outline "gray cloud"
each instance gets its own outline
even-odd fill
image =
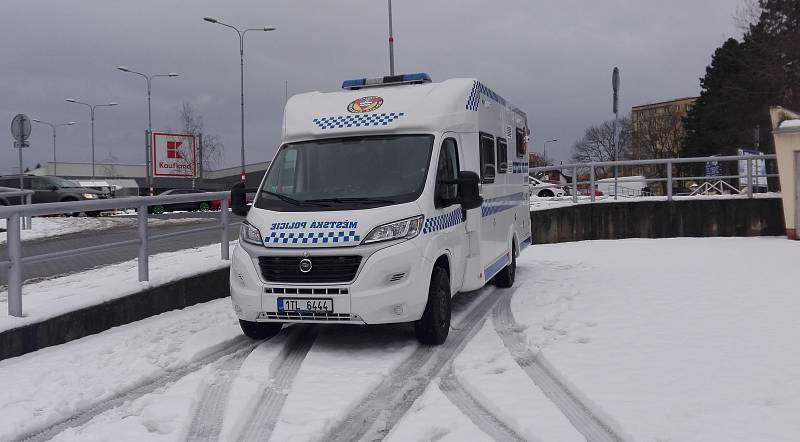
[[[116,71],[118,64],[148,73],[180,72],[178,79],[158,78],[153,83],[154,129],[178,128],[177,109],[182,100],[194,103],[205,119],[207,132],[221,135],[226,146],[224,165],[238,164],[239,130],[238,98],[239,90],[237,37],[232,30],[201,21],[208,14],[244,27],[277,26],[277,32],[248,34],[245,43],[246,134],[248,162],[270,159],[279,142],[285,80],[291,94],[311,90],[334,91],[345,78],[384,75],[388,69],[386,2],[373,0],[323,1],[261,1],[93,0],[73,1],[30,0],[3,4],[3,25],[0,29],[0,120],[8,125],[16,112],[51,121],[78,121],[80,125],[58,129],[59,159],[90,161],[88,109],[64,101],[67,96],[93,102],[119,101],[120,107],[98,109],[96,124],[97,160],[102,160],[111,152],[124,163],[143,163],[143,133],[147,124],[145,83],[141,77]],[[545,138],[561,140],[547,149],[566,161],[571,146],[587,126],[611,117],[610,75],[613,65],[622,68],[622,109],[639,104],[695,94],[713,49],[737,33],[732,18],[738,3],[732,0],[606,1],[445,1],[394,1],[397,72],[430,72],[435,81],[451,77],[477,77],[528,112],[537,151]],[[25,162],[26,168],[51,159],[50,128],[35,125]],[[0,173],[10,173],[17,163],[10,141],[0,148]]]

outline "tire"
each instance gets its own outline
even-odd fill
[[[73,216],[71,217],[76,217],[80,216],[80,212],[73,212],[69,213],[64,213],[63,215],[67,217]],[[61,201],[62,202],[67,202],[78,201],[77,199],[73,198],[69,197],[71,198],[66,198]]]
[[[279,333],[283,324],[278,322],[254,322],[242,320],[239,320],[240,326],[244,334],[248,337],[255,340],[261,340],[273,337]]]
[[[152,211],[152,213],[157,214],[161,214],[165,213],[165,209],[163,206],[159,205],[155,206],[153,206]]]
[[[420,343],[428,345],[439,345],[444,343],[449,333],[451,314],[451,297],[449,277],[447,271],[440,267],[435,267],[433,270],[430,283],[427,303],[421,319],[415,322],[415,333],[417,338]]]
[[[515,280],[516,260],[516,247],[512,243],[511,256],[511,262],[498,273],[494,278],[495,286],[499,288],[509,288],[513,286]]]
[[[100,211],[92,211],[90,212],[86,212],[86,215],[89,217],[99,217],[101,213]]]
[[[210,211],[210,209],[211,207],[209,202],[201,202],[199,205],[199,211],[205,212]]]
[[[538,193],[539,198],[540,197],[547,198],[553,197],[555,196],[552,190],[546,189],[543,190]]]

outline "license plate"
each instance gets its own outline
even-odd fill
[[[332,299],[290,298],[277,298],[277,308],[280,313],[288,312],[311,313],[329,313],[333,312],[333,304]]]

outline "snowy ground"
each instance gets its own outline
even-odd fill
[[[136,218],[108,217],[33,217],[31,230],[21,230],[22,241],[26,241],[65,235],[90,230],[103,230],[121,227],[134,227],[138,224]],[[169,225],[191,224],[210,221],[209,219],[197,218],[151,218],[147,221],[149,226],[154,227]],[[7,240],[7,233],[3,230],[0,234],[0,244],[5,244]],[[0,228],[6,229],[6,219],[0,219]]]
[[[790,278],[800,259],[800,244],[782,239],[716,238],[584,242],[531,247],[519,259],[516,289],[502,290],[490,288],[457,297],[452,330],[447,345],[433,349],[416,345],[410,326],[363,327],[294,325],[272,340],[254,343],[241,338],[229,302],[221,300],[159,316],[0,363],[0,377],[6,385],[0,399],[0,440],[13,440],[47,429],[32,440],[272,440],[388,439],[392,441],[577,440],[708,441],[800,441],[800,298]]]
[[[157,254],[150,257],[149,266],[150,281],[142,282],[138,281],[138,263],[136,259],[87,271],[23,285],[23,317],[19,318],[7,315],[8,291],[0,291],[0,331],[37,322],[88,306],[98,304],[193,275],[227,267],[230,263],[221,259],[221,246],[217,244],[172,252]]]
[[[574,205],[573,198],[569,196],[546,198],[542,198],[535,196],[530,196],[530,210],[535,211],[544,210]],[[602,203],[627,202],[646,201],[667,201],[667,196],[642,196],[638,197],[620,196],[616,199],[612,196],[604,195],[595,197],[595,202]],[[691,196],[685,195],[677,196],[673,196],[673,200],[678,201],[704,200],[717,199],[745,199],[749,197],[745,194],[729,194],[727,195],[701,195]],[[753,198],[781,198],[781,193],[754,193]],[[577,204],[585,204],[592,203],[590,196],[584,196],[580,195]]]

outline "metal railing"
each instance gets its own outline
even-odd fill
[[[21,198],[20,202],[21,204],[30,205],[32,204],[32,197],[35,191],[31,190],[16,190],[14,191],[6,191],[0,192],[0,197],[6,198]],[[21,218],[21,222],[22,226],[20,227],[24,230],[30,230],[32,227],[32,218],[29,216]],[[22,198],[25,198],[23,203]]]
[[[167,195],[98,200],[93,200],[47,203],[32,205],[0,206],[0,218],[7,219],[7,240],[8,260],[0,262],[0,267],[8,267],[8,315],[22,317],[22,298],[23,266],[35,263],[126,246],[138,244],[138,273],[139,281],[149,281],[149,241],[214,230],[221,229],[221,259],[229,260],[228,210],[230,191],[186,194],[182,195]],[[56,215],[64,213],[105,211],[115,209],[137,209],[137,238],[133,239],[31,256],[22,257],[22,247],[20,221],[21,217]],[[148,234],[148,207],[172,204],[209,201],[220,200],[220,224],[207,227],[196,228],[150,236]]]
[[[571,195],[574,203],[578,203],[578,186],[589,184],[588,192],[591,202],[595,202],[596,198],[597,183],[596,170],[600,168],[612,168],[615,188],[625,185],[625,181],[617,181],[625,176],[619,176],[619,168],[641,166],[663,166],[666,176],[662,178],[645,178],[641,181],[648,183],[666,183],[666,197],[668,201],[673,201],[673,186],[674,182],[697,181],[712,181],[729,180],[746,178],[748,183],[746,191],[748,198],[753,198],[753,187],[758,187],[753,184],[755,178],[774,178],[780,175],[765,173],[753,173],[753,162],[760,160],[776,160],[776,155],[771,154],[767,155],[721,156],[689,158],[679,158],[598,162],[579,163],[563,165],[536,167],[530,168],[530,174],[534,176],[541,172],[558,171],[569,171],[572,177],[571,188]],[[711,162],[721,163],[735,161],[747,161],[745,175],[695,176],[674,176],[673,169],[676,165],[689,164],[703,164]],[[578,181],[579,171],[588,169],[589,181]],[[616,199],[617,191],[613,193]]]

